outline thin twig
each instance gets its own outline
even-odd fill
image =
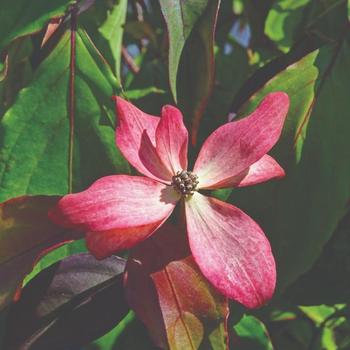
[[[135,74],[138,74],[140,70],[140,69],[136,64],[134,61],[132,56],[128,53],[127,49],[123,46],[122,47],[122,57],[129,69],[129,70]]]

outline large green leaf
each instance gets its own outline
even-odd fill
[[[195,26],[185,46],[180,64],[178,75],[178,85],[179,105],[186,118],[188,124],[191,128],[192,144],[196,144],[197,140],[198,129],[209,98],[213,88],[214,80],[215,63],[214,58],[214,37],[220,0],[216,0],[210,2]]]
[[[78,238],[77,234],[70,232],[59,227],[50,222],[47,216],[47,211],[57,203],[57,197],[49,197],[39,196],[37,197],[23,197],[10,200],[0,205],[0,278],[1,282],[0,287],[0,310],[12,301],[16,291],[20,286],[24,278],[32,269],[39,257],[46,253],[51,249],[71,240]]]
[[[347,116],[350,108],[350,101],[348,94],[350,78],[349,43],[348,39],[334,46],[325,47],[310,54],[281,72],[253,96],[244,109],[245,113],[255,107],[268,92],[281,90],[290,94],[291,106],[281,139],[272,153],[281,163],[288,174],[282,181],[234,191],[230,200],[244,209],[261,224],[271,241],[277,262],[279,287],[283,288],[309,269],[319,255],[324,245],[331,236],[345,212],[350,195],[350,164],[347,160],[350,156],[350,121]]]
[[[39,0],[32,0],[29,2],[25,0],[18,0],[14,1],[10,0],[1,0],[0,25],[0,51],[9,43],[13,40],[21,36],[27,35],[40,30],[53,17],[62,16],[68,7],[76,1],[72,0],[57,0],[53,1]]]
[[[177,88],[176,84],[177,80],[177,75],[181,54],[187,40],[193,28],[200,17],[203,13],[210,2],[207,0],[184,1],[178,0],[160,0],[161,9],[167,25],[169,40],[169,79],[171,88],[175,101],[177,101]]]
[[[70,34],[66,33],[52,53],[40,66],[30,84],[20,92],[14,104],[5,114],[0,125],[0,200],[26,194],[66,194],[70,189],[71,185],[69,180],[72,179],[74,192],[86,187],[94,180],[104,175],[128,171],[128,165],[115,146],[113,125],[114,115],[111,97],[117,90],[118,86],[115,78],[107,65],[84,32],[79,30],[76,34],[75,89],[74,87],[75,105],[74,118],[69,115],[68,100],[71,92],[69,88],[70,62]],[[70,135],[70,118],[74,125],[74,140]]]

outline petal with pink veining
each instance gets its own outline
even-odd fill
[[[183,118],[181,112],[175,107],[169,105],[163,107],[161,119],[156,130],[156,148],[160,158],[172,174],[174,174],[178,171],[187,169],[187,159],[188,137],[188,132],[183,122]]]
[[[135,106],[119,97],[115,97],[116,104],[116,108],[119,124],[116,131],[116,143],[124,156],[130,163],[134,167],[141,173],[156,180],[166,183],[170,183],[172,174],[162,162],[156,150],[155,132],[160,120],[159,117],[152,116],[143,112]]]
[[[277,162],[275,159],[268,155],[265,155],[259,160],[250,166],[247,173],[245,175],[235,186],[242,187],[254,185],[260,183],[265,182],[272,179],[279,179],[285,176],[285,173],[283,169]]]
[[[244,187],[249,186],[268,181],[268,180],[281,178],[285,176],[285,173],[283,169],[277,162],[275,159],[268,155],[265,155],[259,160],[253,164],[246,170],[239,175],[232,178],[229,178],[224,181],[219,183],[217,186],[224,187]]]
[[[272,296],[275,288],[276,278],[275,260],[272,254],[270,245],[261,228],[247,215],[239,209],[227,203],[196,193],[186,202],[186,217],[190,248],[195,260],[206,277],[219,291],[228,297],[250,308],[259,307],[268,301]]]
[[[105,232],[116,235],[125,235],[114,239],[116,242],[119,238],[121,248],[129,247],[149,236],[172,212],[180,196],[171,187],[144,177],[121,175],[102,177],[86,190],[79,193],[66,195],[60,200],[54,210],[49,213],[51,220],[64,227],[80,229],[87,232]]]
[[[194,167],[194,172],[199,176],[199,188],[211,189],[225,187],[221,185],[233,179],[247,169],[265,155],[275,144],[280,136],[284,122],[289,106],[289,100],[288,95],[282,92],[277,92],[267,95],[254,112],[246,118],[236,121],[228,123],[220,127],[211,134],[205,142],[200,152]]]

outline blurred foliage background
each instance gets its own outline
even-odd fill
[[[206,137],[227,119],[247,115],[269,91],[285,90],[291,98],[291,107],[282,137],[272,153],[285,169],[287,176],[285,180],[237,190],[218,191],[212,194],[237,205],[259,222],[271,241],[278,268],[278,287],[275,297],[268,306],[256,311],[248,311],[232,303],[228,326],[231,350],[317,350],[350,349],[350,102],[350,46],[349,27],[350,3],[346,0],[234,0],[211,1],[119,0],[46,1],[1,0],[0,8],[0,202],[24,195],[60,195],[84,189],[100,176],[116,173],[130,173],[131,169],[114,145],[115,110],[110,96],[119,93],[149,113],[157,115],[164,104],[175,104],[183,111],[186,122],[191,131],[193,157]],[[4,350],[27,349],[96,350],[155,349],[144,326],[126,306],[120,289],[122,268],[112,269],[107,260],[99,267],[107,276],[91,286],[89,278],[79,277],[81,288],[71,287],[75,279],[64,268],[76,254],[86,252],[85,243],[79,240],[56,249],[41,259],[28,276],[38,251],[45,250],[46,235],[32,245],[36,229],[25,224],[21,215],[14,216],[21,223],[13,228],[3,207],[0,225],[0,338]],[[70,88],[72,29],[76,29],[74,39],[76,56],[74,69],[75,79],[74,97],[76,102],[74,134],[70,133],[69,115],[72,92]],[[54,280],[62,269],[66,272],[69,297],[60,300]],[[11,305],[8,301],[25,275],[25,286],[20,304]],[[92,273],[98,268],[88,259],[83,268]],[[39,290],[45,290],[50,297],[41,300]]]

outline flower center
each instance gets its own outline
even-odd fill
[[[194,174],[194,173],[190,171],[182,170],[183,171],[178,171],[172,178],[172,183],[171,183],[174,189],[179,193],[186,198],[194,194],[195,193],[193,192],[197,190],[198,180],[198,176]]]

